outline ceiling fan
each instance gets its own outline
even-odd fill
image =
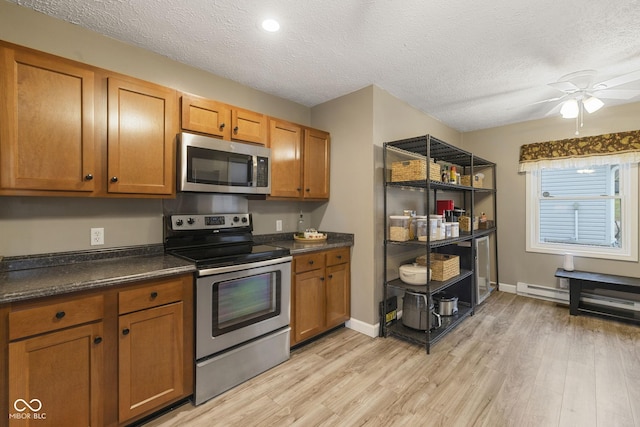
[[[583,116],[585,111],[590,114],[595,112],[605,105],[603,99],[629,100],[640,95],[640,89],[614,89],[625,84],[640,80],[640,70],[595,83],[595,78],[598,73],[594,70],[582,70],[562,76],[557,82],[549,83],[550,86],[560,91],[563,95],[538,102],[542,103],[562,101],[547,114],[553,113],[560,104],[560,112],[563,118],[576,119],[576,135],[580,134],[578,129],[583,126]]]

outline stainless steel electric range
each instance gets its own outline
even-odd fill
[[[260,373],[289,359],[291,258],[289,249],[266,245],[253,244],[251,213],[239,214],[216,214],[170,215],[165,217],[165,252],[194,262],[197,268],[195,294],[195,384],[194,403],[198,405]]]

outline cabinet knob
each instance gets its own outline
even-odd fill
[[[85,176],[85,180],[89,181],[93,179],[93,175],[90,173]]]
[[[323,281],[326,279],[323,277],[321,277],[320,280]]]
[[[61,318],[65,317],[66,313],[64,311],[60,311],[56,313],[55,317],[58,319],[63,319]]]
[[[309,260],[309,264],[312,265],[314,264],[314,261],[313,260]]]
[[[111,182],[114,183],[118,182],[118,178],[115,176],[114,176],[111,178]]]
[[[329,279],[332,279],[333,277],[333,276],[331,273],[329,276]]]
[[[310,192],[310,188],[306,188],[305,192],[306,190],[306,192]]]
[[[301,187],[297,187],[297,191],[301,191],[303,189]]]
[[[99,337],[95,337],[94,342],[94,344],[100,344],[102,341],[103,340],[102,337],[98,336]]]
[[[158,292],[154,291],[150,294],[151,299],[154,299],[158,297]]]
[[[223,128],[224,130],[225,124],[225,123],[221,123],[219,127],[221,131]]]
[[[131,331],[127,328],[125,328],[122,330],[122,334],[124,335],[128,335],[130,332]]]
[[[233,128],[234,133],[237,134],[239,129],[237,125],[236,127]]]
[[[342,256],[340,255],[335,256],[338,258],[336,259],[340,259],[338,260],[342,259]]]

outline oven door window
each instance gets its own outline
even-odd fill
[[[217,336],[279,315],[281,310],[280,303],[280,271],[276,271],[213,283],[212,301],[213,315],[212,336]]]
[[[187,181],[194,183],[246,187],[252,185],[253,156],[227,152],[210,149],[206,149],[195,147],[187,147]]]

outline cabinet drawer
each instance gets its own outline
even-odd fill
[[[157,306],[179,301],[183,300],[183,282],[179,279],[172,279],[170,280],[160,281],[144,287],[122,291],[118,293],[119,314],[122,314]]]
[[[295,265],[295,273],[297,273],[314,270],[320,268],[324,268],[324,264],[325,252],[317,252],[309,254],[302,255],[298,255],[294,257]]]
[[[65,300],[53,303],[48,303],[38,306],[27,308],[22,310],[18,309],[9,313],[9,338],[12,340],[65,328],[102,319],[104,308],[104,303],[102,294],[96,296]]]
[[[328,266],[342,264],[350,261],[350,250],[349,246],[344,248],[328,251],[326,255],[326,265]]]

